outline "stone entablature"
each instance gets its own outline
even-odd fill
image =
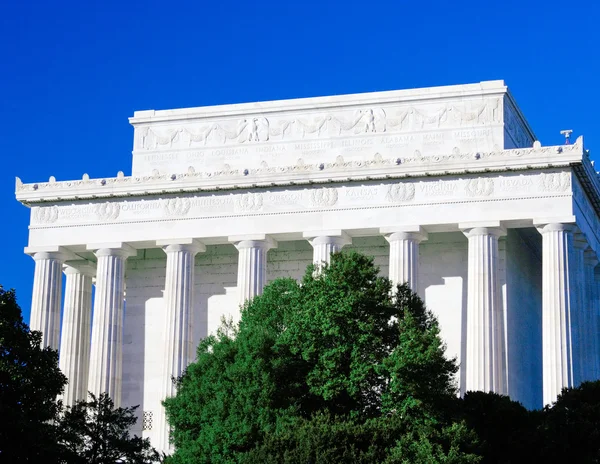
[[[578,163],[590,166],[586,173],[593,173],[589,181],[600,191],[600,180],[590,164],[589,157],[583,147],[582,136],[572,145],[510,149],[491,152],[478,152],[443,154],[427,156],[398,157],[384,158],[373,152],[368,160],[346,162],[340,159],[333,163],[307,164],[299,163],[285,167],[257,169],[245,171],[235,170],[223,172],[197,172],[191,169],[184,173],[160,174],[144,176],[124,176],[121,172],[117,177],[90,179],[86,174],[82,180],[58,181],[53,177],[48,182],[24,184],[18,177],[16,181],[16,195],[18,200],[25,204],[94,198],[141,196],[155,194],[245,189],[261,187],[299,185],[338,182],[363,181],[373,179],[383,179],[440,176],[489,172],[526,170],[536,168],[563,167]]]

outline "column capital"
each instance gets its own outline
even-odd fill
[[[329,230],[305,232],[303,234],[303,238],[306,239],[313,245],[330,244],[328,243],[334,244],[340,248],[344,246],[352,243],[352,238],[345,232],[341,230],[338,229],[334,230]]]
[[[173,239],[157,240],[156,245],[161,247],[165,253],[181,251],[186,251],[195,254],[199,252],[206,252],[206,246],[201,242],[195,239],[188,238],[186,239]]]
[[[507,235],[507,229],[502,225],[500,221],[482,221],[480,222],[475,222],[459,223],[458,226],[461,230],[465,236],[469,237],[487,235],[492,235],[497,237],[501,237]]]
[[[571,230],[567,230],[567,226],[574,227],[576,222],[576,217],[572,215],[566,215],[566,216],[538,218],[533,218],[533,225],[537,228],[540,233],[543,233],[543,229],[546,229],[546,231],[554,230],[555,231],[562,230],[573,231]],[[546,228],[547,226],[551,226],[547,229]],[[563,227],[564,229],[559,228]]]
[[[265,234],[250,234],[246,235],[229,236],[228,241],[234,244],[234,245],[238,250],[242,249],[253,248],[259,248],[267,250],[274,248],[277,248],[278,244],[276,240],[273,239]]]
[[[399,227],[384,227],[380,228],[380,234],[384,235],[384,238],[389,242],[400,240],[415,240],[419,243],[428,239],[428,233],[420,226],[401,226]]]
[[[107,242],[109,243],[88,244],[86,247],[87,250],[93,251],[97,257],[104,256],[118,256],[126,258],[137,255],[137,250],[131,246],[126,243],[120,242]]]
[[[551,222],[545,223],[535,223],[534,221],[534,225],[538,231],[542,234],[553,232],[561,232],[574,233],[577,229],[575,224],[569,223]]]
[[[57,259],[61,261],[65,261],[73,259],[78,259],[79,257],[72,252],[66,248],[61,246],[45,246],[37,247],[39,246],[31,247],[29,246],[24,248],[24,253],[30,255],[34,260],[47,259]]]
[[[66,275],[78,274],[82,274],[91,277],[95,277],[96,273],[96,265],[92,262],[85,260],[71,260],[66,262],[63,266],[63,273]]]

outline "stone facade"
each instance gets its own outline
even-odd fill
[[[439,318],[448,354],[459,359],[459,389],[493,391],[506,394],[532,408],[552,402],[561,389],[600,376],[597,254],[600,249],[600,181],[580,138],[572,145],[541,147],[502,80],[468,85],[176,110],[136,112],[130,121],[134,128],[132,176],[64,181],[24,184],[17,178],[16,198],[31,209],[29,244],[25,251],[35,259],[31,327],[44,331],[44,343],[60,350],[61,367],[71,380],[64,397],[70,404],[88,391],[109,391],[117,404],[140,406],[135,433],[150,437],[156,447],[169,450],[166,422],[160,401],[175,392],[169,378],[179,375],[194,356],[194,348],[203,337],[217,329],[223,318],[238,319],[240,302],[259,294],[266,283],[280,276],[300,278],[309,263],[327,261],[330,251],[353,248],[375,257],[382,273],[397,282],[408,281]],[[61,340],[59,336],[62,293],[65,297]],[[66,287],[62,292],[61,265],[66,273]]]

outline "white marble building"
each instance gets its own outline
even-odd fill
[[[35,259],[31,328],[44,331],[44,343],[60,350],[60,365],[71,381],[64,396],[68,403],[84,396],[86,391],[108,391],[119,405],[141,405],[136,433],[150,437],[155,446],[168,450],[166,427],[160,400],[174,393],[170,378],[178,375],[193,358],[198,341],[217,328],[223,315],[237,315],[240,302],[261,292],[264,284],[280,276],[300,277],[309,262],[327,260],[330,250],[353,248],[374,256],[383,273],[395,281],[409,281],[439,318],[449,353],[460,360],[460,389],[504,392],[529,407],[540,407],[554,400],[561,389],[599,376],[597,254],[600,249],[600,181],[580,138],[571,145],[541,147],[502,80],[477,84],[282,101],[135,113],[132,175],[109,178],[43,182],[25,185],[17,178],[16,198],[32,210],[27,252]]]

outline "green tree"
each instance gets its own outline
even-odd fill
[[[55,423],[61,409],[61,404],[56,397],[62,393],[67,380],[58,368],[58,353],[48,347],[41,348],[42,334],[37,331],[30,331],[28,326],[23,322],[21,310],[17,303],[14,290],[6,291],[0,285],[0,461],[13,463],[28,462],[56,462],[61,450],[57,442],[57,430]]]
[[[239,326],[223,328],[218,334],[203,341],[198,348],[197,358],[178,382],[178,394],[164,402],[177,452],[168,460],[173,463],[278,462],[413,462],[444,463],[477,462],[477,457],[469,452],[474,438],[463,423],[454,423],[451,416],[457,401],[453,378],[457,369],[455,361],[444,359],[444,347],[435,318],[406,286],[400,286],[394,293],[389,280],[379,276],[372,259],[356,253],[332,254],[331,263],[316,274],[310,265],[301,283],[288,279],[277,280],[266,287],[263,294],[245,305]]]
[[[520,403],[513,401],[507,396],[489,392],[488,393],[471,391],[466,393],[464,397],[460,402],[460,412],[466,423],[479,437],[478,453],[484,457],[482,463],[499,463],[540,462],[540,447],[535,445],[540,436],[537,430],[544,413],[540,411],[528,411]]]
[[[123,408],[115,408],[112,400],[107,393],[102,393],[97,397],[90,393],[90,401],[78,401],[73,407],[67,407],[60,420],[61,442],[63,449],[63,454],[60,462],[71,464],[83,463],[90,464],[112,464],[121,462],[135,464],[156,463],[160,457],[156,450],[151,447],[149,440],[134,436],[130,436],[129,428],[136,423],[135,411],[137,407]]]
[[[600,463],[600,381],[584,382],[580,386],[563,390],[553,405],[544,408],[541,422],[538,427],[537,442],[533,445],[538,451],[538,460],[549,462]]]

